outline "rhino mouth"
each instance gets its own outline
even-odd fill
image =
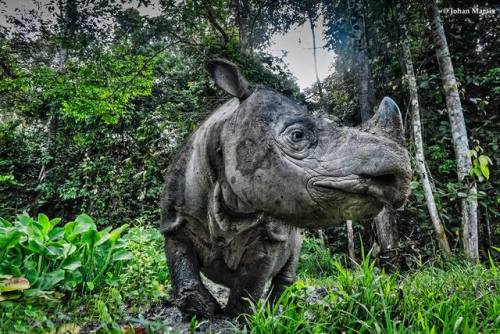
[[[322,176],[314,177],[309,180],[309,187],[313,189],[320,196],[330,197],[328,195],[339,192],[371,197],[385,204],[395,206],[399,205],[402,197],[398,188],[398,178],[396,174],[389,173],[380,175],[368,175],[364,174],[356,175],[354,174],[340,177],[328,176]]]

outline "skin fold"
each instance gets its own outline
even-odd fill
[[[262,87],[252,88],[240,74],[236,66],[224,60],[215,60],[209,64],[209,71],[216,84],[234,97],[214,111],[189,138],[172,163],[168,171],[161,201],[161,231],[165,237],[165,247],[175,302],[183,312],[201,317],[209,317],[221,311],[219,304],[202,283],[200,272],[216,283],[229,287],[230,293],[225,312],[232,316],[248,311],[248,300],[262,297],[269,281],[270,300],[276,299],[286,287],[294,282],[301,243],[301,228],[322,228],[343,222],[348,219],[362,219],[375,217],[385,206],[400,208],[407,199],[411,174],[409,156],[402,144],[404,136],[400,111],[391,98],[384,98],[373,118],[361,128],[342,127],[326,117],[311,116],[301,105],[273,90]]]

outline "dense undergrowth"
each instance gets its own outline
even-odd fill
[[[90,217],[83,215],[64,225],[43,215],[34,220],[26,215],[20,215],[13,221],[1,220],[0,247],[2,251],[0,261],[0,333],[71,333],[95,331],[106,333],[134,332],[132,328],[158,333],[172,331],[161,319],[150,314],[148,310],[165,302],[169,295],[169,277],[163,250],[163,238],[154,228],[137,226],[129,229],[124,225],[117,229],[98,230]],[[326,333],[337,332],[374,333],[496,333],[500,328],[500,276],[493,260],[487,264],[475,264],[459,258],[446,259],[436,258],[429,262],[417,264],[407,272],[388,274],[375,266],[373,261],[366,257],[354,268],[349,269],[342,257],[336,257],[326,248],[319,245],[314,239],[306,238],[299,267],[299,280],[282,295],[279,305],[271,306],[262,300],[253,305],[253,313],[245,316],[246,324],[243,328],[234,327],[235,331],[258,333]],[[190,329],[194,331],[200,323],[193,318]]]

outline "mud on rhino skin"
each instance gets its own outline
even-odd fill
[[[401,115],[397,105],[389,98],[384,98],[372,119],[362,128],[342,127],[326,117],[314,117],[304,107],[276,91],[262,87],[251,88],[233,63],[223,60],[214,60],[209,65],[209,71],[216,84],[234,97],[214,111],[189,138],[169,168],[161,201],[161,230],[166,239],[165,247],[172,283],[174,301],[183,312],[201,317],[209,317],[221,311],[220,305],[202,283],[200,272],[216,283],[229,287],[230,292],[225,311],[232,316],[249,310],[246,298],[255,299],[262,296],[266,285],[270,280],[270,298],[275,299],[294,281],[301,243],[300,229],[325,227],[348,220],[374,217],[385,206],[397,208],[403,205],[407,198],[411,174],[409,156],[403,145],[403,131]]]

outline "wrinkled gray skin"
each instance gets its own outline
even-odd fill
[[[403,135],[402,121],[398,107],[390,98],[384,98],[375,116],[363,129],[341,127],[327,118],[310,116],[302,106],[273,90],[262,88],[252,90],[233,64],[220,59],[210,63],[209,70],[216,84],[235,97],[214,111],[189,138],[170,167],[166,179],[162,201],[161,229],[166,239],[166,253],[171,276],[174,300],[182,311],[202,317],[208,317],[220,311],[220,306],[201,282],[200,273],[231,290],[226,309],[228,315],[236,315],[248,310],[247,298],[256,299],[263,295],[266,283],[270,281],[270,299],[276,299],[283,290],[294,281],[301,243],[300,228],[325,227],[351,219],[373,218],[385,205],[398,208],[406,201],[411,172],[408,154],[402,145]]]

